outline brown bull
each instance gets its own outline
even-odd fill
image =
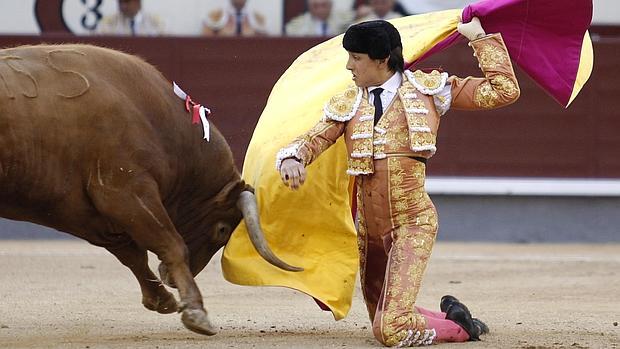
[[[0,50],[0,216],[16,220],[29,221],[69,233],[108,250],[133,272],[139,282],[145,308],[162,313],[182,312],[182,321],[189,330],[209,335],[216,333],[203,306],[202,297],[193,277],[201,271],[216,252],[226,244],[234,229],[244,217],[252,240],[260,254],[270,263],[286,270],[300,270],[277,259],[268,248],[259,226],[255,199],[251,190],[241,179],[228,145],[220,133],[212,126],[209,142],[203,140],[202,127],[192,124],[183,102],[173,93],[171,84],[155,68],[136,57],[108,49],[85,45],[41,45]],[[147,265],[147,250],[156,254],[162,262],[160,267],[161,279],[178,287],[180,302],[162,285]]]

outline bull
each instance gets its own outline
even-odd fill
[[[193,125],[184,105],[173,92],[171,83],[155,68],[138,57],[113,50],[89,45],[35,45],[0,50],[0,216],[47,226],[83,239],[110,252],[134,274],[141,288],[142,303],[147,309],[163,313],[181,312],[182,323],[191,330],[208,336],[217,333],[204,308],[201,293],[193,279],[207,264],[215,253],[227,243],[234,228],[244,219],[252,242],[261,256],[273,265],[288,271],[302,270],[278,259],[269,248],[260,227],[256,201],[251,187],[244,183],[234,163],[230,147],[216,127],[211,127],[208,143],[203,138],[203,128]],[[179,302],[166,288],[148,266],[147,251],[152,251],[161,261],[159,269],[162,281],[178,289]]]

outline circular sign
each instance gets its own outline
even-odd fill
[[[61,13],[66,26],[73,34],[89,34],[95,30],[98,24],[105,14],[114,13],[117,9],[118,2],[115,0],[62,0]]]

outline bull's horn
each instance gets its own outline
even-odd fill
[[[271,250],[268,246],[262,230],[260,224],[257,204],[254,194],[248,191],[242,191],[237,202],[237,206],[242,212],[251,242],[261,257],[271,264],[284,270],[291,271],[303,271],[303,268],[292,266],[279,259]]]

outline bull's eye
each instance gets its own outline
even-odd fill
[[[216,231],[221,235],[227,235],[231,233],[231,229],[229,225],[224,223],[217,223],[216,227]]]

